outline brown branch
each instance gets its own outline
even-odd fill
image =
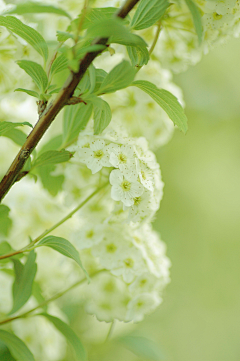
[[[71,73],[60,91],[54,101],[49,104],[40,116],[38,121],[25,142],[2,180],[0,184],[0,203],[11,187],[14,183],[22,169],[25,163],[36,146],[61,109],[68,103],[81,79],[82,79],[87,69],[92,62],[102,51],[102,50],[86,54],[80,62],[79,67],[79,71],[75,73],[71,71]],[[116,14],[116,17],[125,18],[126,16],[139,0],[126,0],[125,4],[122,7]],[[96,44],[106,45],[108,38],[99,38],[93,43]]]

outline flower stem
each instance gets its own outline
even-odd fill
[[[111,323],[107,336],[105,342],[107,342],[110,338],[112,335],[115,323],[114,324],[114,319]]]
[[[71,212],[50,228],[46,230],[40,235],[25,247],[17,251],[4,255],[0,256],[0,260],[3,259],[8,258],[26,251],[31,251],[33,246],[44,237],[51,232],[57,228],[69,219],[80,209],[100,191],[107,186],[108,183],[104,183],[101,187],[98,188],[92,193]]]
[[[157,30],[152,44],[150,49],[149,50],[149,55],[150,57],[155,47],[158,40],[161,29],[161,23],[160,20],[157,24]]]
[[[61,297],[68,292],[74,288],[86,282],[87,280],[87,278],[85,278],[78,281],[63,291],[53,296],[47,300],[46,300],[30,310],[19,315],[14,317],[8,318],[2,321],[0,321],[0,325],[2,325],[10,322],[17,319],[26,317],[27,316],[36,310],[40,308],[45,306],[51,302]],[[104,269],[97,271],[89,276],[91,277],[92,278],[101,273],[107,271]]]

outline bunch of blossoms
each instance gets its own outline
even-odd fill
[[[1,278],[5,294],[0,296],[1,313],[8,313],[0,322],[8,328],[0,331],[0,338],[15,358],[34,361],[33,352],[36,360],[54,361],[64,357],[66,343],[59,336],[59,332],[73,344],[78,357],[86,360],[86,352],[80,340],[70,327],[66,318],[59,309],[66,310],[72,303],[84,305],[86,311],[101,321],[112,322],[116,319],[123,322],[140,321],[161,303],[163,290],[169,281],[170,262],[165,254],[165,246],[151,224],[159,207],[163,191],[160,169],[152,150],[164,144],[170,139],[174,126],[171,121],[183,131],[187,131],[187,120],[183,110],[181,91],[171,82],[171,72],[162,69],[172,68],[175,48],[170,52],[164,50],[159,54],[163,38],[168,32],[168,24],[179,26],[178,15],[187,16],[186,22],[193,31],[193,23],[198,24],[202,14],[195,12],[182,13],[186,3],[170,4],[165,0],[142,0],[129,16],[137,0],[107,1],[95,0],[89,8],[88,1],[76,2],[55,1],[53,6],[48,2],[45,8],[38,2],[29,8],[17,1],[6,14],[0,16],[0,23],[6,50],[9,43],[8,60],[28,75],[23,81],[28,89],[17,89],[37,99],[39,120],[30,134],[15,128],[34,124],[34,119],[22,118],[19,110],[16,116],[15,101],[1,100],[0,106],[4,113],[0,126],[0,133],[22,148],[0,183],[0,199],[7,195],[0,207],[1,215],[0,244]],[[50,129],[43,143],[33,151],[62,108],[63,117],[55,121],[62,120],[63,128],[59,135],[59,126]],[[179,63],[187,63],[185,52],[189,52],[191,40],[185,39],[179,51]],[[49,26],[49,18],[39,12],[55,12],[55,18]],[[194,40],[202,37],[198,26]],[[193,42],[191,47],[199,53],[197,42]],[[108,6],[119,6],[123,5],[119,12]],[[74,291],[74,298],[68,298],[69,291]],[[182,38],[182,29],[178,28],[177,32]],[[147,41],[135,34],[137,30]],[[30,77],[36,84],[31,88]],[[59,31],[55,39],[51,33]],[[18,123],[12,123],[11,114]],[[45,311],[38,314],[34,313],[39,309]],[[16,355],[16,343],[20,353]],[[11,85],[5,91],[10,93]],[[47,336],[49,347],[45,346]],[[4,56],[0,61],[7,62]],[[54,324],[54,330],[48,324]],[[108,8],[97,8],[103,5]],[[7,35],[9,31],[15,35]],[[52,308],[47,307],[52,302]]]
[[[158,60],[163,68],[169,69],[177,73],[185,71],[190,65],[194,65],[201,60],[202,54],[206,54],[214,46],[225,41],[230,37],[239,37],[240,25],[239,21],[240,17],[240,2],[237,0],[204,0],[188,1],[183,0],[179,1],[172,1],[170,6],[156,28],[150,28],[139,32],[147,42],[151,41],[157,31],[161,31],[154,51],[152,58]],[[199,27],[196,34],[192,13],[198,14]],[[187,6],[191,3],[191,6]]]

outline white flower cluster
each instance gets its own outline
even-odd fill
[[[200,61],[203,53],[207,53],[212,47],[216,43],[222,42],[228,36],[232,36],[239,37],[240,31],[240,4],[239,0],[195,0],[196,5],[198,6],[202,17],[203,33],[203,40],[200,46],[193,22],[192,16],[184,0],[182,0],[180,2],[175,0],[161,21],[162,27],[158,41],[153,54],[153,58],[158,59],[163,67],[178,72],[186,70],[189,65],[193,65]],[[154,29],[150,28],[142,32],[143,37],[150,43],[154,35]]]
[[[108,168],[110,172],[109,179],[111,186],[111,198],[115,201],[121,203],[124,215],[128,213],[128,221],[141,222],[152,219],[159,206],[160,201],[162,197],[163,184],[161,180],[160,169],[154,154],[148,148],[145,138],[140,138],[136,139],[126,137],[121,139],[110,131],[108,131],[99,136],[88,135],[80,136],[78,142],[74,159],[83,163],[95,174],[103,169]]]
[[[130,321],[141,321],[145,314],[153,311],[161,302],[161,294],[163,289],[169,281],[169,271],[170,263],[168,259],[165,255],[165,246],[160,240],[156,232],[151,229],[150,225],[146,224],[137,229],[125,224],[111,222],[103,225],[92,225],[92,230],[88,229],[84,237],[82,232],[75,240],[76,247],[80,250],[84,248],[88,248],[93,256],[97,259],[101,268],[110,271],[98,274],[86,288],[85,290],[87,294],[86,307],[87,312],[96,315],[99,320],[109,322],[115,319],[127,322]]]
[[[99,320],[109,322],[115,319],[127,322],[132,320],[139,321],[143,319],[144,315],[152,311],[161,303],[161,291],[169,281],[169,269],[170,263],[165,254],[165,248],[158,236],[151,228],[150,222],[158,208],[162,196],[163,184],[161,180],[160,170],[154,154],[149,150],[145,138],[129,138],[119,129],[115,131],[110,128],[100,136],[90,135],[90,131],[86,131],[79,136],[75,154],[71,161],[62,171],[68,176],[63,187],[74,197],[74,194],[82,198],[82,194],[77,191],[77,180],[86,192],[97,187],[99,180],[110,183],[111,191],[106,190],[103,198],[98,198],[87,205],[78,215],[80,221],[75,223],[70,234],[70,239],[75,245],[83,259],[89,258],[85,267],[92,272],[102,270],[106,271],[93,278],[91,284],[86,286],[85,295],[89,295],[85,301],[87,311],[95,315]],[[87,167],[93,173],[91,184]],[[77,177],[71,177],[74,173]],[[82,164],[86,165],[85,170]]]

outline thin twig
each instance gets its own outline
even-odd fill
[[[159,21],[157,25],[157,30],[155,35],[154,38],[153,42],[150,49],[149,50],[149,56],[151,55],[155,47],[158,40],[161,29],[161,22]]]
[[[87,280],[87,278],[85,278],[78,281],[69,287],[65,290],[53,296],[47,300],[44,301],[35,307],[28,311],[17,316],[16,316],[9,318],[6,319],[2,321],[0,321],[0,325],[2,325],[10,322],[17,319],[26,317],[28,315],[36,310],[45,306],[51,302],[59,298],[74,288],[86,282]],[[96,271],[94,274],[90,275],[90,278],[92,278],[96,276],[96,275],[106,271],[105,269],[101,269],[103,270]]]
[[[105,183],[104,185],[98,188],[92,193],[72,211],[58,222],[50,228],[45,231],[30,243],[25,247],[17,251],[0,256],[0,260],[4,259],[9,258],[18,254],[31,251],[33,246],[44,237],[69,219],[80,209],[92,198],[105,187],[106,187],[108,183]]]
[[[103,50],[99,50],[94,52],[88,53],[84,56],[80,62],[78,71],[76,73],[72,71],[62,88],[53,101],[49,104],[40,116],[38,121],[28,137],[26,141],[15,158],[0,184],[0,203],[11,187],[14,183],[30,155],[37,145],[57,115],[72,96],[77,86],[91,63]],[[122,7],[116,14],[116,17],[125,18],[126,16],[139,0],[127,0]],[[94,44],[106,45],[109,39],[105,38],[100,38],[94,41]]]

